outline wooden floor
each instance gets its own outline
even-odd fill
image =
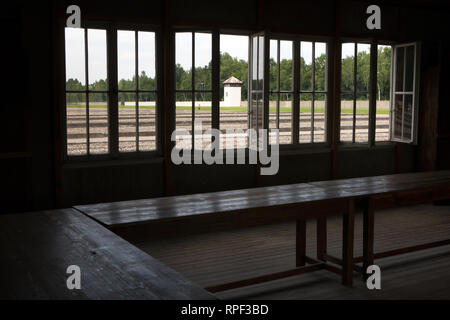
[[[164,240],[154,240],[135,244],[155,258],[179,272],[184,276],[204,287],[289,269],[295,267],[295,224],[284,224],[250,228],[224,232],[181,237]],[[227,299],[429,299],[450,299],[450,246],[446,246],[375,261],[381,268],[381,290],[368,290],[355,272],[354,288],[347,288],[341,285],[339,277],[326,271],[322,271],[219,293],[217,297]],[[450,238],[450,206],[420,205],[376,212],[375,219],[375,252],[383,251]],[[341,257],[341,218],[337,217],[328,220],[328,252]],[[362,218],[359,213],[356,217],[355,236],[355,256],[362,255]],[[307,227],[307,254],[315,257],[315,222],[309,221]]]

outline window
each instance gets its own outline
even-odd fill
[[[292,122],[294,86],[293,83],[293,41],[281,40],[271,40],[270,41],[270,81],[269,104],[269,129],[279,129],[279,144],[288,144],[292,143]]]
[[[277,142],[272,130],[279,130],[279,144],[296,146],[300,143],[325,143],[327,139],[327,124],[328,66],[327,43],[318,41],[302,41],[294,37],[290,39],[276,34],[271,39],[263,32],[249,36],[201,32],[189,32],[181,31],[175,33],[175,126],[176,130],[175,147],[186,149],[205,149],[211,144],[211,136],[201,135],[195,126],[196,120],[202,120],[202,133],[211,128],[220,129],[220,148],[246,148],[249,144],[248,129],[269,129],[269,143]],[[226,133],[227,129],[234,129],[233,133]],[[218,79],[217,83],[212,83],[212,79]]]
[[[341,102],[340,141],[346,143],[362,143],[372,145],[377,142],[392,141],[411,143],[416,142],[417,112],[417,57],[418,44],[407,44],[395,46],[359,43],[342,43],[341,82]],[[373,86],[370,79],[374,81]]]
[[[114,155],[121,153],[144,151],[153,151],[157,149],[156,103],[157,99],[156,76],[156,41],[154,32],[140,31],[126,31],[118,30],[65,28],[65,60],[66,102],[65,115],[67,156],[88,156],[101,154]],[[117,48],[108,47],[108,43],[114,43],[111,38],[117,37]],[[110,50],[118,54],[114,57],[110,55]],[[113,70],[117,70],[117,74],[112,76]],[[116,84],[110,81],[117,79]],[[117,89],[118,95],[114,94]]]
[[[290,144],[323,143],[327,141],[327,104],[328,84],[327,80],[328,66],[327,43],[323,42],[295,40],[285,40],[271,38],[270,43],[269,72],[270,78],[269,105],[269,128],[279,129],[280,139],[280,144]],[[297,110],[298,118],[294,119]],[[293,130],[296,125],[298,130]]]
[[[377,49],[377,74],[376,97],[376,115],[375,138],[375,142],[381,142],[390,141],[390,105],[391,83],[391,57],[392,47],[385,45],[378,45]]]
[[[418,63],[417,54],[418,46],[414,43],[412,44],[399,45],[394,47],[393,88],[393,92],[391,104],[392,115],[391,119],[392,125],[392,140],[409,143],[415,143],[417,139],[417,105],[418,99],[416,94],[418,85],[417,64]]]
[[[370,62],[370,44],[358,43],[343,43],[342,48],[341,79],[341,101],[340,108],[341,112],[340,133],[340,140],[344,142],[359,143],[369,143],[369,96]]]
[[[66,63],[66,115],[67,155],[78,155],[103,154],[109,152],[108,117],[108,98],[109,94],[106,65],[106,30],[90,29],[79,29],[65,28]]]
[[[212,37],[211,33],[190,32],[176,32],[176,71],[175,78],[176,82],[175,86],[176,100],[176,130],[183,130],[176,138],[176,146],[185,149],[205,149],[211,144],[211,137],[201,136],[205,130],[211,129],[212,119],[212,67],[211,63],[212,57]],[[202,128],[194,128],[195,120],[201,120]]]
[[[119,142],[118,147],[120,152],[147,151],[156,149],[156,93],[155,70],[155,34],[151,32],[131,31],[117,30],[117,37],[118,67],[118,94]]]
[[[326,127],[327,123],[326,119],[327,99],[327,44],[323,42],[312,42],[302,41],[300,44],[300,89],[299,136],[299,143],[305,143],[326,142]]]
[[[220,36],[220,93],[221,97],[219,114],[220,118],[220,144],[221,148],[246,148],[248,145],[247,131],[248,127],[248,64],[249,46],[249,36],[222,34]],[[226,129],[233,129],[235,133],[226,133]]]

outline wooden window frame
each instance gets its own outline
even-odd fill
[[[162,38],[159,26],[141,24],[137,25],[133,24],[106,23],[91,21],[84,21],[81,27],[87,33],[87,29],[95,29],[106,30],[107,62],[107,74],[108,90],[104,91],[82,90],[91,93],[108,92],[108,153],[102,154],[94,154],[68,155],[67,150],[67,125],[66,102],[66,92],[71,93],[73,90],[66,90],[65,31],[66,26],[62,20],[59,25],[61,32],[58,33],[61,47],[60,70],[59,78],[62,83],[63,90],[58,95],[57,100],[60,108],[61,148],[60,152],[62,161],[65,163],[88,162],[94,160],[131,159],[143,159],[160,157],[163,151],[162,146],[163,133],[161,124],[162,120],[161,110],[163,81],[161,72],[162,60]],[[154,32],[155,36],[155,68],[156,88],[153,90],[141,90],[137,87],[133,92],[144,92],[150,91],[154,93],[156,102],[155,111],[155,141],[156,147],[154,150],[142,151],[138,151],[138,145],[136,151],[129,152],[119,152],[118,111],[118,97],[119,95],[118,84],[117,30],[135,31],[136,37],[139,31],[146,32]],[[136,126],[136,143],[139,144],[138,137],[138,123]],[[88,75],[86,75],[86,89],[88,89]],[[88,65],[88,61],[85,57],[85,65]],[[86,44],[87,40],[86,35],[84,40]],[[85,44],[85,52],[88,49]],[[137,54],[134,59],[138,60]],[[87,146],[89,152],[89,143]],[[135,67],[138,68],[137,62]]]

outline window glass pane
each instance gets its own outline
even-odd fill
[[[326,132],[325,112],[326,100],[326,95],[324,94],[316,94],[315,96],[314,107],[314,142],[325,142]]]
[[[185,132],[177,133],[176,138],[176,148],[192,149],[192,138],[191,134],[192,128],[192,97],[191,93],[180,92],[176,94],[176,130],[183,130]]]
[[[409,46],[405,48],[406,50],[406,60],[405,81],[405,91],[407,91],[412,92],[414,87],[414,67],[415,69],[414,60],[414,51],[415,47],[413,46]]]
[[[401,139],[402,137],[403,112],[403,95],[399,94],[395,95],[394,106],[393,133],[395,139]]]
[[[403,91],[404,61],[404,47],[398,47],[396,50],[396,61],[395,80],[396,78],[395,85],[395,90],[398,91],[402,92]]]
[[[211,90],[211,83],[212,67],[211,63],[212,51],[212,38],[211,34],[207,33],[195,33],[195,88],[198,90]]]
[[[392,51],[390,46],[385,46],[379,45],[378,48],[377,71],[377,90],[376,94],[377,98],[376,105],[376,118],[375,141],[389,141],[389,124],[390,112],[389,114],[390,106],[390,83],[391,61],[391,53]]]
[[[250,121],[250,127],[254,129],[257,129],[258,111],[259,95],[258,91],[252,91],[251,94],[251,105],[248,106],[251,108]]]
[[[176,84],[176,89],[183,90],[188,90],[192,88],[192,72],[191,74],[192,66],[192,33],[188,32],[183,33],[176,33],[175,43],[176,49],[175,57],[176,59],[176,68],[175,72]]]
[[[129,152],[136,151],[136,131],[137,127],[136,122],[136,93],[125,93],[121,92],[123,93],[119,93],[119,104],[118,108],[119,122],[119,152]]]
[[[342,43],[342,54],[341,59],[342,57],[341,70],[341,91],[343,92],[348,91],[352,92],[354,89],[354,53],[355,43]]]
[[[270,68],[270,90],[275,91],[279,90],[278,89],[278,62],[277,64],[278,58],[278,41],[276,40],[270,40],[270,62],[269,60]]]
[[[368,92],[369,88],[370,70],[370,44],[364,44],[358,43],[357,46],[357,92]]]
[[[300,62],[300,86],[301,90],[310,91],[312,90],[312,42],[306,42],[302,41],[300,44],[300,55],[301,53]]]
[[[270,94],[269,99],[269,129],[278,128],[278,123],[277,118],[278,112],[277,112],[279,104],[278,101],[279,94],[277,93],[273,93],[275,94]]]
[[[340,106],[341,110],[340,133],[340,141],[347,142],[353,142],[353,94],[341,94],[341,104]]]
[[[258,37],[253,37],[252,40],[252,86],[251,90],[258,90]]]
[[[293,46],[292,41],[280,41],[280,67],[279,65],[280,71],[280,90],[292,91],[293,73],[293,59],[292,54]]]
[[[107,59],[106,36],[106,30],[88,29],[88,61],[89,83],[89,90],[107,90]]]
[[[264,77],[264,36],[259,36],[258,39],[258,87],[259,91],[264,89],[263,83]],[[261,100],[262,102],[262,98],[261,96]]]
[[[299,143],[312,143],[312,134],[311,136],[312,128],[311,124],[312,94],[300,94],[300,103],[299,126]]]
[[[138,69],[139,77],[139,89],[144,90],[152,90],[156,89],[156,76],[155,64],[156,60],[155,41],[155,32],[146,32],[138,31],[138,61],[139,71]]]
[[[280,93],[280,97],[279,130],[279,144],[288,144],[292,143],[292,98],[292,94]]]
[[[66,84],[66,90],[85,90],[85,48],[84,29],[74,28],[65,28],[65,42]]]
[[[85,93],[66,93],[66,117],[67,139],[67,155],[83,155],[87,154],[87,137],[86,104]]]
[[[262,130],[263,126],[263,91],[261,90],[256,93],[257,111],[257,128]]]
[[[326,55],[326,43],[315,42],[315,90],[318,91],[326,91]]]
[[[108,153],[109,149],[108,142],[108,99],[106,93],[89,93],[89,148],[90,154],[103,154]]]
[[[211,135],[206,135],[205,131],[212,128],[211,124],[212,118],[211,98],[211,93],[197,92],[195,98],[195,109],[194,109],[196,125],[194,136],[195,140],[194,149],[198,150],[202,150],[210,147],[211,143]],[[201,127],[199,122],[197,121],[201,121]]]
[[[156,150],[156,134],[157,130],[156,119],[156,94],[152,92],[144,92],[139,94],[139,148],[140,151],[147,151]]]
[[[117,33],[118,67],[118,86],[119,90],[136,90],[135,67],[135,31],[120,31],[120,29]]]
[[[355,142],[360,143],[368,143],[369,121],[369,111],[368,113],[369,107],[368,94],[359,94],[356,103],[356,113],[355,136]]]
[[[413,95],[411,94],[406,94],[404,97],[405,101],[404,105],[404,109],[403,130],[403,139],[408,140],[406,141],[412,140],[412,136],[413,112],[412,114],[413,106]]]
[[[275,139],[276,137],[273,131],[273,129],[279,129],[281,120],[278,117],[278,112],[281,101],[278,101],[279,97],[279,93],[274,93],[269,96],[269,143],[273,142],[275,143]],[[281,143],[281,132],[279,132],[279,143]],[[281,118],[281,112],[280,114],[280,118]]]
[[[248,36],[220,35],[220,50],[221,54],[220,67],[221,98],[220,107],[220,126],[221,134],[220,139],[222,148],[226,148],[227,140],[229,140],[229,146],[233,145],[238,148],[245,148],[247,145],[246,133],[235,133],[229,132],[227,135],[226,130],[239,130],[246,131],[248,127],[248,103],[247,98],[248,76]]]

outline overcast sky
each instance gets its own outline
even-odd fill
[[[84,29],[66,28],[66,79],[75,78],[84,83],[85,79],[84,54]],[[90,83],[106,78],[106,31],[91,29],[88,31],[89,79]],[[131,79],[135,71],[135,37],[133,31],[118,31],[118,73],[119,79]],[[138,32],[138,39],[139,74],[144,70],[148,76],[154,77],[155,73],[154,58],[155,60],[154,32]],[[220,52],[227,52],[233,57],[248,61],[248,36],[220,35]],[[192,33],[176,33],[176,61],[185,69],[190,69],[192,62]],[[195,33],[195,61],[196,67],[208,65],[211,60],[211,34]],[[292,59],[292,41],[280,41],[280,59]],[[312,42],[301,42],[301,54],[307,63],[311,63]],[[342,44],[342,57],[353,56],[354,44]],[[315,52],[317,57],[325,52],[325,43],[316,42]],[[277,41],[270,40],[270,55],[276,60]],[[359,44],[358,51],[369,51],[371,46]]]

